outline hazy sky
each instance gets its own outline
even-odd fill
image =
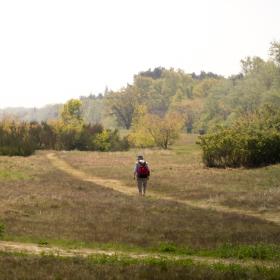
[[[42,106],[48,103],[64,102],[71,98],[103,92],[106,86],[116,90],[131,82],[134,74],[158,66],[180,68],[187,72],[211,71],[224,75],[228,75],[240,72],[240,58],[256,55],[267,59],[269,46],[272,40],[280,40],[280,0],[104,0],[75,0],[0,0],[0,107],[13,106]]]

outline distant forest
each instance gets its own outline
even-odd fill
[[[257,57],[247,57],[241,60],[241,70],[239,74],[226,77],[210,72],[192,73],[186,73],[182,70],[159,67],[141,72],[135,75],[132,83],[116,91],[106,89],[103,94],[84,96],[80,97],[82,114],[85,123],[94,125],[100,124],[107,128],[118,128],[131,129],[133,125],[133,119],[141,107],[145,112],[162,118],[172,113],[179,115],[184,122],[184,129],[189,132],[197,132],[201,129],[210,131],[218,124],[229,125],[242,115],[252,113],[264,105],[280,106],[280,42],[272,42],[269,51],[270,56],[268,60]],[[9,108],[0,110],[0,117],[16,117],[21,120],[28,121],[44,121],[55,120],[59,118],[63,104],[47,105],[42,108]]]

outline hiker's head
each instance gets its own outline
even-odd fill
[[[138,155],[137,158],[138,161],[143,160],[144,160],[144,157],[142,155]]]

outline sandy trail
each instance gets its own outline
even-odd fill
[[[272,213],[270,212],[260,213],[248,210],[244,210],[236,208],[232,208],[212,203],[209,201],[204,201],[182,200],[172,197],[150,191],[149,192],[149,196],[156,199],[171,201],[187,205],[188,206],[203,209],[216,211],[224,213],[231,213],[235,214],[248,216],[260,219],[280,225],[280,213]],[[119,180],[107,179],[91,176],[80,170],[76,169],[63,160],[59,158],[53,153],[48,153],[47,157],[56,168],[67,173],[68,174],[77,178],[80,180],[90,182],[108,188],[112,189],[126,195],[131,195],[135,196],[136,192],[135,188],[133,188],[126,186]]]
[[[0,251],[4,252],[13,253],[22,253],[26,254],[44,256],[48,255],[52,256],[69,257],[79,257],[102,256],[117,256],[119,259],[124,258],[129,258],[141,260],[150,259],[163,259],[167,261],[185,260],[189,260],[195,262],[193,263],[212,265],[216,264],[233,265],[231,264],[239,265],[243,267],[256,267],[254,266],[272,268],[279,267],[279,263],[271,261],[249,260],[229,259],[225,259],[210,257],[195,256],[191,255],[190,256],[154,253],[147,253],[127,252],[116,250],[109,250],[89,249],[85,248],[77,249],[66,249],[53,246],[44,246],[32,243],[23,243],[8,241],[0,241]]]

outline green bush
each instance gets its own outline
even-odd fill
[[[161,244],[160,245],[159,250],[160,252],[169,253],[174,253],[178,250],[177,249],[176,245],[172,244],[165,243]]]
[[[92,148],[93,150],[106,151],[115,151],[126,150],[130,147],[129,146],[127,138],[123,138],[123,139],[120,138],[118,130],[113,130],[106,129],[108,130],[104,130],[100,133],[96,134],[96,135],[93,139],[92,144]]]
[[[209,167],[238,167],[243,166],[248,167],[252,167],[276,163],[280,162],[280,133],[272,131],[257,131],[251,134],[242,133],[242,131],[238,132],[231,129],[222,129],[217,132],[201,137],[199,143],[203,151],[203,162]]]
[[[29,123],[23,122],[18,122],[6,119],[0,122],[0,155],[19,156],[29,156],[37,149],[75,150],[74,149],[87,151],[91,150],[106,151],[111,151],[126,150],[129,148],[128,141],[126,138],[121,139],[118,130],[104,130],[102,126],[98,124],[94,125],[84,124],[66,124],[60,121],[57,121],[49,123],[39,123],[33,122]]]
[[[0,155],[17,156],[28,156],[32,154],[36,149],[36,145],[33,138],[30,133],[30,128],[28,123],[22,122],[17,122],[10,120],[3,120],[0,124]]]
[[[222,127],[216,127],[215,131],[206,135],[200,137],[198,143],[201,147],[203,151],[203,160],[207,167],[238,167],[242,166],[247,167],[253,167],[271,164],[280,162],[280,138],[279,121],[280,119],[278,110],[273,110],[270,108],[263,108],[263,109],[249,116],[244,117],[235,122],[230,128]]]

